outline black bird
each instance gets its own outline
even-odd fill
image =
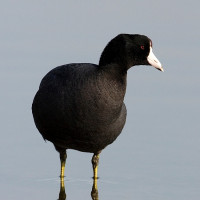
[[[39,89],[34,98],[32,106],[32,111],[35,123],[37,128],[45,140],[51,141],[54,145],[56,150],[60,153],[61,167],[61,172],[60,177],[64,177],[64,172],[66,157],[66,149],[73,149],[84,152],[89,152],[94,154],[92,159],[94,178],[97,179],[97,169],[100,152],[108,145],[112,143],[120,134],[124,126],[126,119],[126,108],[123,102],[126,90],[127,70],[131,67],[137,65],[151,65],[163,72],[161,64],[152,52],[152,42],[147,36],[136,34],[119,34],[107,44],[100,57],[99,65],[87,63],[76,63],[68,64],[56,67],[45,75],[40,84]]]

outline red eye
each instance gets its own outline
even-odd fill
[[[140,47],[143,51],[145,49],[144,45],[141,45]]]

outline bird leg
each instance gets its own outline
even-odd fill
[[[60,178],[64,178],[65,165],[67,156],[66,151],[67,150],[60,152],[60,157],[61,167]]]
[[[93,179],[97,179],[98,177],[97,176],[97,172],[99,161],[99,153],[94,153],[94,154],[92,158],[93,172]]]
[[[100,152],[96,153],[95,152],[92,158],[93,174],[93,185],[92,189],[91,194],[93,200],[98,200],[98,192],[97,183],[98,175],[97,177],[97,172],[99,161],[99,156]]]

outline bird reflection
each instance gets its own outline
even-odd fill
[[[66,200],[65,186],[64,183],[64,177],[63,177],[61,178],[60,179],[60,186],[59,199],[57,200]]]
[[[68,198],[66,198],[67,196],[65,192],[64,178],[62,176],[60,179],[60,186],[59,199],[57,200],[65,200]],[[93,178],[93,184],[92,188],[91,195],[92,200],[99,200],[98,195],[97,179],[98,178]]]
[[[91,193],[92,200],[99,200],[98,195],[98,191],[97,182],[97,178],[93,178],[93,185]]]

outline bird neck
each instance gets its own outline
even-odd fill
[[[100,66],[99,70],[100,74],[99,81],[100,79],[99,83],[102,84],[103,88],[104,88],[103,91],[106,91],[107,95],[114,100],[113,101],[113,102],[121,104],[123,103],[124,98],[126,90],[127,80],[127,71],[122,71],[120,66],[111,64],[113,65],[108,65],[102,68]]]
[[[126,43],[125,39],[123,35],[119,35],[110,41],[104,49],[100,57],[99,63],[99,67],[102,68],[110,68],[117,67],[118,69],[118,70],[126,72],[128,68],[127,56]]]

